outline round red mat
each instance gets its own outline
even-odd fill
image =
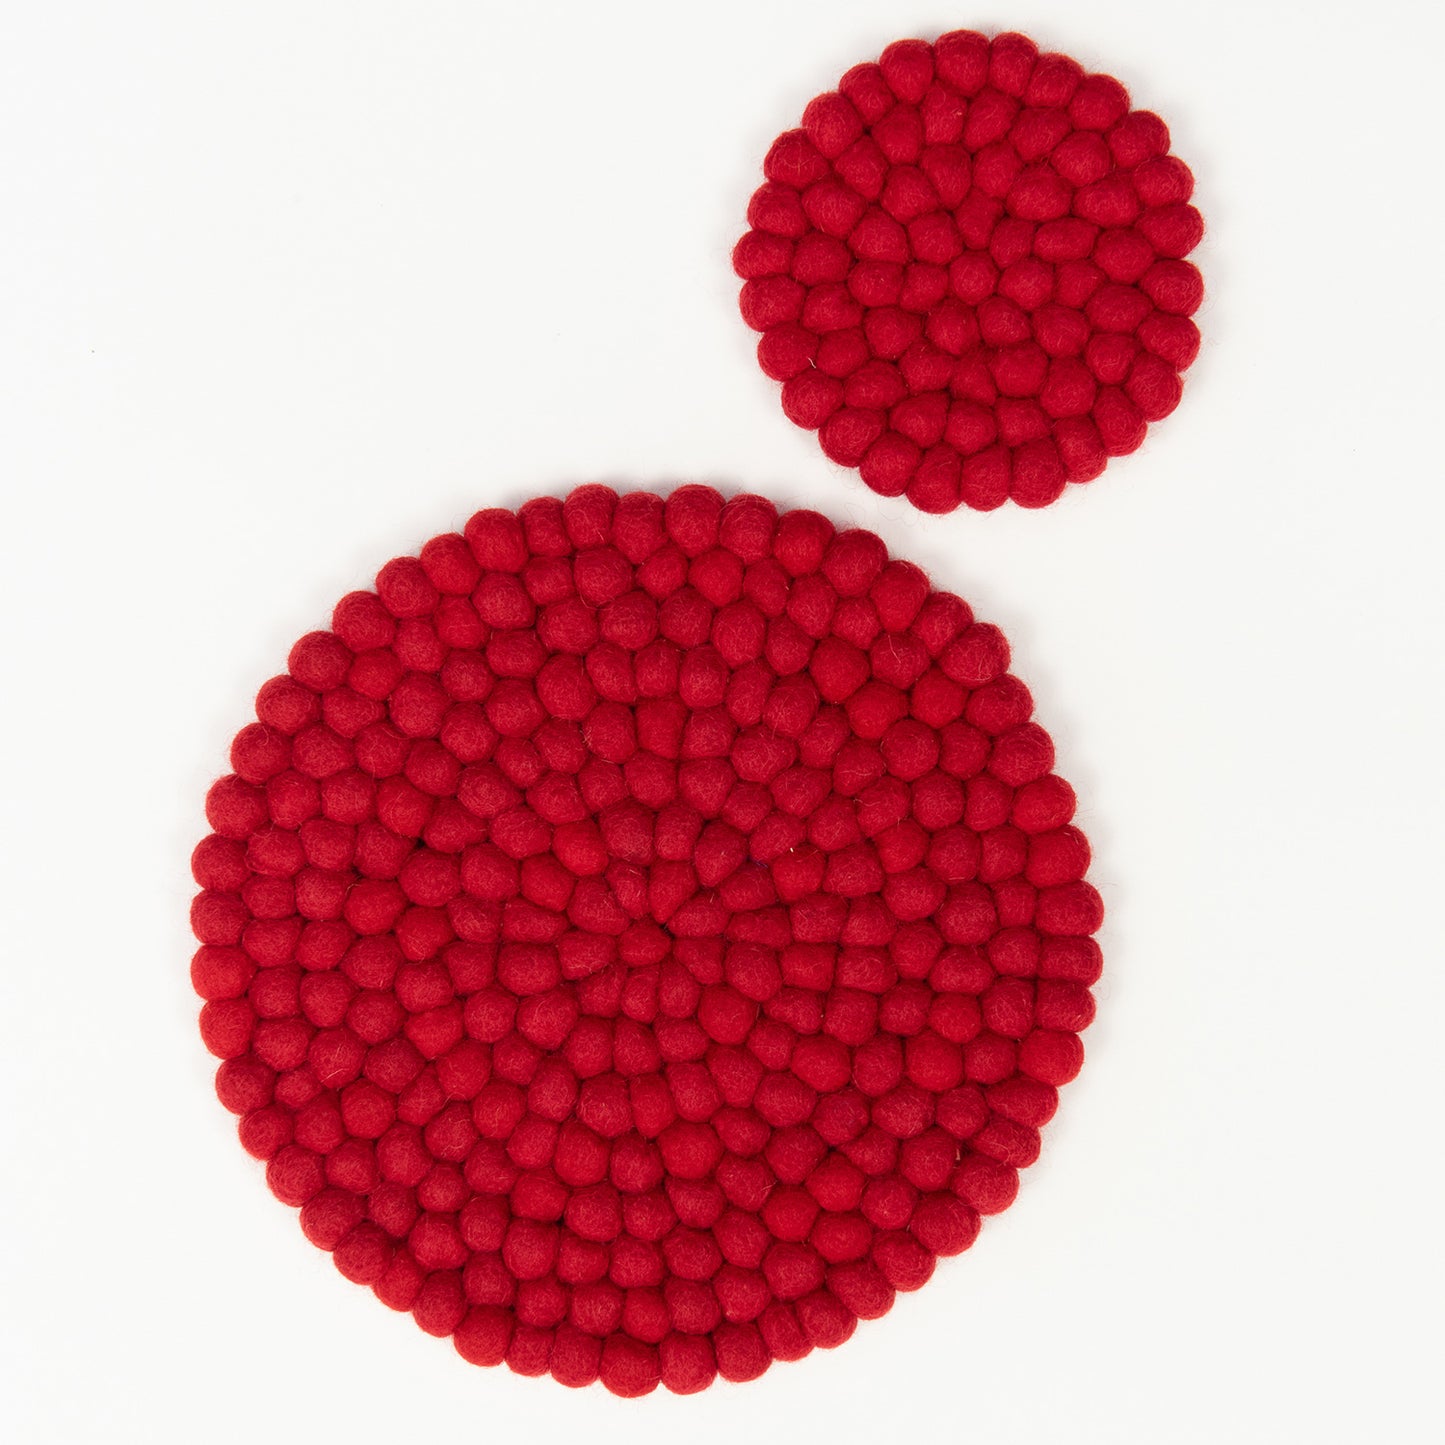
[[[757,1377],[770,1363],[838,1344],[974,1240],[981,1215],[1005,1208],[1082,1053],[1101,913],[1073,803],[1001,635],[867,532],[694,485],[662,497],[595,487],[488,512],[387,566],[291,650],[288,672],[266,683],[206,804],[212,833],[195,849],[194,978],[220,1096],[278,1196],[343,1273],[479,1362],[631,1395]]]
[[[954,32],[935,42],[899,41],[808,105],[801,125],[773,143],[734,258],[747,325],[763,333],[757,352],[764,372],[782,382],[782,409],[799,426],[818,431],[823,451],[885,496],[905,495],[924,511],[1047,505],[1066,487],[1098,476],[1109,457],[1135,451],[1151,424],[1172,412],[1200,338],[1191,318],[1203,297],[1199,272],[1185,258],[1203,235],[1190,172],[1169,150],[1169,131],[1158,115],[1130,109],[1125,87],[1017,34]]]

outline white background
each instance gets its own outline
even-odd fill
[[[336,1441],[941,1441],[986,1445],[1438,1440],[1441,984],[1441,203],[1437,7],[1420,4],[1018,3],[977,13],[936,5],[718,0],[716,4],[6,3],[0,40],[0,441],[5,783],[0,865],[0,1437],[9,1442]],[[257,686],[338,596],[473,510],[596,479],[658,487],[702,478],[866,524],[1005,628],[1076,786],[1110,912],[1099,1024],[1018,1203],[929,1285],[841,1349],[696,1398],[634,1402],[474,1368],[340,1278],[272,1199],[213,1096],[188,987],[187,854],[202,830],[201,799]],[[1138,453],[1048,511],[927,518],[869,493],[784,420],[738,316],[728,258],[766,146],[814,94],[893,38],[968,25],[1018,29],[1116,75],[1169,120],[1206,214],[1204,347],[1179,408]]]

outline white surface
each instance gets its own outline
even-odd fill
[[[3,966],[0,970],[0,1437],[8,1442],[341,1441],[958,1441],[960,1445],[1413,1440],[1432,1439],[1439,1350],[1441,532],[1438,13],[1424,4],[1303,4],[1020,3],[976,14],[939,6],[725,0],[713,5],[7,4],[0,43],[0,469],[5,480]],[[1110,912],[1100,1023],[1018,1203],[963,1257],[840,1350],[698,1398],[628,1402],[464,1367],[451,1351],[340,1280],[267,1192],[214,1099],[187,983],[187,857],[227,741],[290,643],[386,559],[485,506],[594,479],[755,489],[869,525],[1006,628],[1082,802]],[[1137,454],[1048,512],[926,518],[870,494],[783,419],[738,318],[728,259],[765,145],[848,66],[894,38],[970,24],[1019,29],[1117,75],[1169,120],[1207,216],[1205,346],[1179,410]]]

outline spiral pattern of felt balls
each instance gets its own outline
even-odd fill
[[[631,1396],[755,1378],[773,1362],[836,1346],[974,1241],[981,1217],[1009,1205],[1064,1085],[1078,1072],[1099,964],[1100,897],[1085,880],[1090,851],[1002,634],[867,532],[696,485],[661,496],[591,487],[490,511],[381,568],[373,589],[343,596],[327,629],[297,641],[286,672],[265,683],[205,806],[212,831],[194,851],[194,981],[219,1095],[277,1196],[340,1271],[472,1361]]]
[[[1170,152],[1170,132],[1157,114],[1132,109],[1125,87],[1019,35],[954,32],[934,42],[899,41],[806,106],[801,125],[773,143],[735,255],[744,320],[760,333],[760,367],[782,385],[782,410],[796,425],[817,431],[823,451],[883,496],[904,496],[925,512],[1047,505],[1141,445],[1148,427],[1174,410],[1200,338],[1191,318],[1203,300],[1200,272],[1186,259],[1203,235],[1190,170]]]

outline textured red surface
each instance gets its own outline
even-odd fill
[[[662,498],[595,487],[492,512],[382,568],[375,589],[342,598],[330,630],[302,637],[231,746],[232,768],[206,799],[211,833],[195,850],[194,979],[221,1099],[278,1196],[344,1274],[478,1362],[635,1396],[662,1384],[684,1393],[837,1344],[975,1239],[981,1215],[1005,1208],[1082,1053],[1101,912],[1073,802],[1001,635],[864,530],[837,531],[820,515],[690,486]]]
[[[1017,36],[954,32],[935,42],[899,41],[808,104],[800,128],[779,136],[764,161],[766,182],[751,199],[748,231],[734,251],[744,319],[762,334],[757,353],[764,372],[782,382],[783,411],[798,425],[818,431],[823,451],[885,496],[905,495],[926,512],[1049,504],[1071,483],[1094,479],[1110,458],[1136,450],[1149,425],[1172,412],[1200,338],[1191,318],[1203,298],[1200,274],[1185,258],[1203,235],[1190,172],[1169,150],[1169,131],[1158,115],[1131,110],[1124,86]]]

